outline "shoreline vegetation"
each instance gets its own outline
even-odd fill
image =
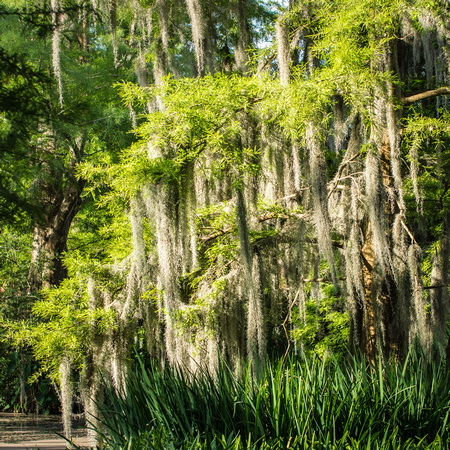
[[[188,374],[178,369],[161,366],[155,361],[146,366],[139,357],[133,370],[128,373],[120,390],[107,383],[103,402],[98,405],[101,417],[95,428],[105,448],[138,449],[361,449],[445,449],[449,447],[450,374],[445,363],[428,360],[418,351],[412,350],[403,362],[385,359],[381,356],[374,362],[369,362],[363,357],[353,356],[339,362],[331,356],[325,359],[292,357],[255,369],[250,365],[242,366],[237,376],[224,362],[214,374],[201,369],[194,373]]]

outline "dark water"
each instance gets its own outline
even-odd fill
[[[59,439],[58,433],[63,435],[63,426],[60,416],[43,416],[7,413],[0,413],[0,443],[15,443],[25,441],[31,441],[45,439]],[[73,437],[83,437],[87,435],[86,430],[82,427],[83,423],[79,422],[74,424]]]

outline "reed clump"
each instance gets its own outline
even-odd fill
[[[314,357],[309,359],[295,358],[267,363],[257,376],[250,364],[237,377],[224,362],[214,374],[199,370],[195,373],[186,373],[178,368],[162,368],[155,361],[146,365],[139,358],[134,369],[129,371],[122,391],[118,392],[112,385],[105,383],[106,394],[100,408],[102,426],[96,430],[102,437],[105,448],[146,449],[178,448],[183,449],[329,449],[384,449],[449,448],[450,374],[444,361],[429,361],[418,352],[412,350],[403,361],[385,361],[381,356],[374,362],[368,362],[364,357],[353,356],[339,362],[331,357],[325,360]]]

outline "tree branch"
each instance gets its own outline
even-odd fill
[[[288,213],[290,214],[278,213],[267,212],[258,217],[258,222],[263,222],[268,220],[281,218],[282,219],[289,219],[291,218],[304,219],[309,217],[309,214]],[[200,237],[200,242],[203,243],[207,242],[211,240],[233,232],[237,227],[230,227],[225,229],[216,231],[205,236]],[[204,227],[207,228],[212,228],[210,227]]]
[[[327,282],[331,283],[333,281],[329,278],[312,278],[308,279],[304,279],[303,282],[306,283],[311,283],[315,282],[319,283],[323,282]],[[341,281],[345,281],[346,279],[346,277],[339,277],[337,278]]]
[[[432,285],[430,286],[423,286],[424,291],[425,290],[430,289],[437,289],[444,288],[450,286],[450,285]]]
[[[301,287],[297,292],[293,300],[290,304],[288,310],[288,312],[282,324],[282,326],[284,330],[288,345],[285,353],[283,357],[283,364],[288,354],[290,347],[290,339],[288,331],[286,327],[286,324],[288,320],[291,315],[292,309],[296,302],[299,295],[301,291]]]
[[[407,96],[401,98],[400,101],[403,104],[410,104],[425,99],[443,95],[450,95],[450,87],[442,87],[437,89],[425,91],[415,94]]]
[[[414,244],[419,245],[411,232],[403,220],[402,218],[401,221],[402,226],[405,230],[409,236],[411,240]]]

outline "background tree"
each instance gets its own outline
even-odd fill
[[[125,133],[130,122],[128,109],[112,104],[113,84],[119,77],[134,73],[129,63],[114,68],[111,58],[107,58],[107,47],[103,42],[108,29],[89,6],[71,2],[53,5],[37,2],[3,2],[1,13],[1,36],[2,72],[6,81],[2,86],[1,98],[3,126],[1,140],[1,172],[2,238],[5,243],[5,276],[2,280],[3,320],[31,320],[31,308],[40,295],[40,287],[58,285],[65,277],[67,272],[61,260],[67,248],[68,233],[81,206],[84,182],[75,172],[78,164],[87,158],[93,158],[108,150],[112,156],[118,147],[131,141]],[[24,401],[27,379],[32,373],[30,367],[34,365],[29,351],[21,356],[21,408],[31,408],[32,398],[26,406]],[[31,252],[31,262],[22,265],[20,272],[14,266],[16,259],[7,257],[15,248],[16,238],[20,243],[27,242],[32,246],[22,246],[21,252]],[[88,16],[97,20],[88,37],[86,31]],[[6,360],[15,358],[15,352],[6,344]],[[74,83],[77,89],[62,90]],[[57,49],[55,33],[59,34]],[[93,199],[86,198],[88,205]]]

